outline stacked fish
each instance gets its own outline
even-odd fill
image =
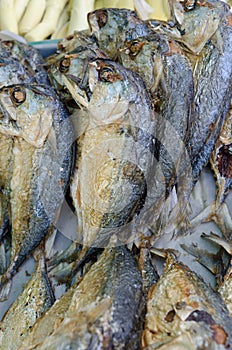
[[[228,349],[232,347],[231,267],[224,271],[225,276],[218,280],[218,291],[213,290],[195,272],[178,260],[173,251],[156,249],[156,241],[167,231],[172,230],[175,235],[191,232],[189,200],[194,187],[206,165],[210,162],[217,179],[218,191],[215,202],[208,215],[220,226],[224,238],[212,234],[204,237],[220,245],[231,255],[230,238],[226,224],[220,216],[222,206],[231,187],[231,116],[230,105],[232,97],[232,18],[229,6],[218,0],[203,1],[173,0],[170,4],[170,21],[141,20],[135,12],[127,9],[102,8],[88,14],[89,29],[75,32],[58,43],[57,52],[46,59],[46,64],[36,51],[24,44],[13,42],[1,42],[2,77],[0,95],[1,174],[1,246],[2,258],[1,294],[2,300],[7,297],[11,280],[27,257],[33,253],[37,266],[27,285],[5,314],[0,325],[0,349],[129,349],[200,349]],[[67,200],[71,203],[70,212],[77,217],[75,240],[67,249],[47,260],[45,243],[56,226],[62,204]],[[67,290],[55,303],[53,289],[49,280],[51,276],[67,286]],[[153,253],[165,259],[164,272],[159,277],[152,257]],[[194,255],[200,252],[189,249]]]

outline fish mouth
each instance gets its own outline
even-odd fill
[[[83,107],[88,108],[89,102],[91,97],[91,93],[89,89],[85,86],[83,84],[83,80],[71,74],[67,74],[63,75],[63,80],[66,87],[72,96],[75,101],[81,109]]]

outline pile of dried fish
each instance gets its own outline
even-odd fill
[[[232,17],[229,6],[220,0],[172,1],[170,5],[171,18],[167,22],[155,20],[143,21],[133,10],[105,8],[88,13],[89,30],[76,32],[60,41],[54,54],[44,59],[32,48],[22,43],[1,41],[0,46],[0,111],[0,140],[2,147],[0,154],[1,208],[0,213],[1,232],[1,300],[6,299],[9,293],[11,280],[28,256],[33,255],[37,265],[23,291],[6,312],[0,324],[0,349],[129,349],[200,349],[232,349],[231,260],[231,237],[226,219],[222,215],[226,210],[225,200],[231,188],[232,145],[231,109],[232,89]],[[214,204],[194,221],[214,220],[224,236],[203,234],[204,238],[220,246],[220,254],[211,255],[191,246],[182,246],[215,274],[217,285],[214,290],[194,271],[178,259],[178,252],[158,249],[156,245],[160,237],[170,233],[176,237],[192,233],[190,198],[203,170],[210,163],[215,174],[218,190]],[[57,226],[63,235],[69,237],[67,226],[58,226],[65,202],[68,209],[68,218],[77,217],[77,225],[72,226],[72,218],[68,224],[72,229],[73,242],[59,253],[48,253],[48,246],[56,234]],[[166,260],[163,273],[157,272],[154,256],[159,255]],[[55,302],[54,283],[65,285],[66,291]],[[222,270],[214,270],[219,258]]]

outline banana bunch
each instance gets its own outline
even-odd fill
[[[88,29],[87,17],[87,13],[99,8],[108,7],[126,8],[136,10],[140,17],[143,19],[153,18],[165,20],[169,17],[168,4],[168,0],[39,0],[0,0],[0,30],[8,30],[23,37],[28,41],[39,41],[47,39],[59,39],[71,34],[76,30]]]

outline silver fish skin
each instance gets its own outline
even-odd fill
[[[67,348],[70,349],[88,350],[95,349],[127,349],[134,350],[139,348],[140,344],[142,321],[141,317],[145,307],[142,290],[142,279],[137,264],[131,252],[123,247],[108,248],[104,251],[98,260],[85,275],[77,287],[63,321],[55,329],[53,333],[45,339],[41,339],[41,343],[29,349],[55,349],[59,350]]]
[[[139,37],[148,35],[151,31],[149,25],[138,17],[135,11],[133,11],[126,9],[109,8],[105,9],[99,9],[89,13],[88,16],[88,21],[90,29],[92,35],[96,37],[98,43],[99,49],[103,50],[107,55],[110,59],[116,59],[118,54],[117,53],[118,49],[123,46],[126,41],[132,40]]]
[[[41,250],[39,260],[35,271],[21,293],[6,312],[0,324],[0,349],[2,350],[6,349],[11,350],[18,350],[19,346],[28,335],[32,327],[35,323],[54,303],[54,297],[52,288],[46,272],[45,261],[43,254]]]
[[[54,91],[45,86],[23,84],[6,87],[0,90],[0,105],[3,115],[0,124],[0,133],[14,136],[13,153],[13,169],[10,183],[11,193],[10,197],[12,233],[12,251],[11,262],[5,275],[2,276],[1,285],[13,275],[24,260],[44,238],[48,232],[51,225],[55,223],[59,208],[62,203],[73,164],[73,151],[71,147],[74,139],[72,126],[65,108]]]
[[[163,274],[155,285],[150,288],[147,301],[147,312],[144,330],[143,332],[142,349],[155,349],[170,350],[174,349],[207,350],[222,350],[231,346],[232,342],[231,336],[232,332],[232,321],[227,308],[220,295],[204,282],[196,273],[192,271],[186,266],[174,260],[173,257],[168,257]]]
[[[149,207],[156,199],[156,195],[159,199],[163,192],[160,188],[153,194],[153,188],[159,187],[158,179],[154,179],[153,172],[156,164],[153,151],[156,128],[156,117],[151,106],[151,99],[140,76],[133,72],[110,60],[96,59],[88,64],[88,83],[91,94],[89,99],[83,99],[82,91],[74,80],[67,75],[67,87],[76,101],[85,107],[88,120],[87,128],[77,141],[79,151],[76,164],[76,169],[73,176],[71,186],[71,193],[79,223],[78,240],[82,239],[85,246],[104,247],[112,233],[120,232],[120,239],[128,240],[127,234],[131,235],[131,229],[126,230],[128,226],[134,225],[141,210],[145,211],[144,200]]]

